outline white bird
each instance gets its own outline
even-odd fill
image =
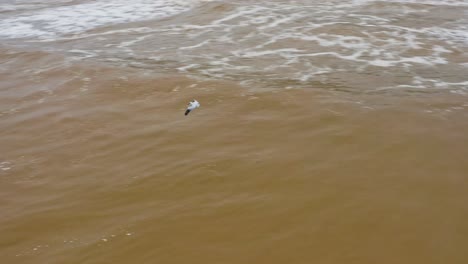
[[[200,103],[194,99],[190,102],[189,103],[187,108],[185,112],[185,116],[186,116],[193,110],[199,107],[200,107]]]

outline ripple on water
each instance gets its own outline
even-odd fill
[[[298,3],[265,1],[247,5],[241,3],[214,2],[196,7],[190,13],[165,22],[147,22],[144,27],[114,28],[100,32],[87,32],[63,39],[76,40],[82,47],[71,52],[75,56],[85,59],[92,58],[119,65],[172,73],[176,72],[202,79],[224,79],[266,87],[277,85],[276,80],[296,80],[296,87],[309,87],[309,81],[314,80],[333,85],[336,73],[354,73],[359,79],[361,74],[374,76],[377,81],[367,85],[350,83],[351,89],[382,89],[390,86],[396,88],[414,83],[403,83],[410,76],[427,79],[435,74],[440,77],[424,83],[429,88],[442,88],[456,91],[463,87],[464,77],[459,73],[465,70],[468,37],[464,12],[467,6],[464,1],[364,1],[351,1],[305,2]],[[445,19],[447,23],[432,23],[435,5],[439,10],[438,17]],[[386,75],[379,82],[379,77],[386,74],[381,71],[395,73],[392,81]],[[396,8],[403,8],[404,12],[394,12]],[[429,71],[433,74],[420,74]]]
[[[357,90],[399,88],[416,85],[407,82],[409,76],[428,79],[432,76],[438,77],[424,83],[425,87],[458,91],[464,88],[464,74],[459,74],[466,70],[468,34],[465,12],[468,6],[465,1],[400,1],[396,0],[380,1],[363,0],[355,1],[263,1],[252,3],[247,2],[201,1],[138,1],[130,6],[119,0],[109,0],[45,9],[38,13],[26,14],[3,23],[25,24],[40,21],[43,25],[32,29],[44,31],[41,36],[54,43],[54,49],[61,49],[75,60],[97,60],[116,65],[167,73],[179,73],[203,80],[221,79],[266,88],[278,85],[277,80],[295,81],[295,87],[314,88],[310,86],[312,80],[323,84],[336,85],[336,76],[341,73],[362,79],[370,75],[375,81],[371,83],[348,82],[349,88]],[[92,30],[102,26],[143,20],[147,22]],[[64,22],[78,14],[84,17],[72,26]],[[173,17],[166,20],[153,20],[167,15]],[[57,21],[48,21],[55,14],[59,14]],[[16,37],[13,33],[4,32],[6,37]],[[89,7],[96,11],[83,15]],[[393,78],[387,77],[386,72],[392,72]],[[35,37],[37,33],[23,33]],[[27,31],[15,30],[19,34]]]

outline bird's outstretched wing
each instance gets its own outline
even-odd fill
[[[199,102],[194,99],[190,102],[189,103],[187,108],[185,112],[185,116],[186,116],[193,110],[199,107],[200,107],[200,106]]]

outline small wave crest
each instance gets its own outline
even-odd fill
[[[451,87],[459,89],[460,77],[452,77],[465,70],[458,55],[462,55],[468,39],[464,26],[463,5],[460,11],[448,6],[439,12],[446,17],[435,18],[430,6],[415,8],[412,1],[389,1],[341,1],[317,2],[313,5],[285,2],[262,2],[251,5],[228,3],[214,3],[195,11],[180,23],[154,27],[129,41],[124,41],[114,47],[119,51],[113,55],[123,58],[138,58],[139,67],[175,69],[184,74],[211,79],[226,79],[251,84],[257,82],[261,85],[267,82],[269,87],[286,82],[294,86],[309,86],[317,82],[338,85],[343,85],[343,78],[337,75],[345,75],[348,79],[346,83],[357,88],[368,87],[366,83],[354,81],[362,78],[361,74],[376,79],[373,84],[381,88],[390,86],[401,87],[402,83],[410,82],[413,76],[424,78],[438,76],[438,82],[425,82],[430,88]],[[402,13],[394,13],[395,3],[401,4]],[[159,47],[151,51],[146,47]],[[206,18],[207,8],[211,16]],[[448,23],[439,23],[445,19]]]
[[[200,0],[135,0],[130,2],[126,0],[103,0],[82,3],[57,6],[53,5],[46,8],[44,4],[0,4],[0,11],[13,11],[28,10],[31,12],[25,12],[8,16],[0,21],[0,38],[25,38],[36,37],[49,38],[66,34],[83,32],[89,30],[99,27],[122,23],[164,18],[175,15],[188,10],[200,2]]]
[[[432,0],[354,0],[354,3],[369,4],[367,3],[378,2],[394,3],[409,4],[419,4],[426,5],[445,6],[468,6],[468,2],[465,0],[436,0],[438,1]]]
[[[140,0],[127,4],[120,0],[102,0],[44,10],[28,16],[19,16],[14,34],[38,35],[51,34],[51,38],[35,41],[42,45],[44,41],[50,43],[53,49],[65,51],[70,59],[97,60],[124,67],[130,67],[166,73],[178,73],[201,79],[222,79],[249,85],[268,86],[310,87],[315,85],[348,86],[353,89],[378,89],[428,86],[430,88],[465,89],[466,55],[468,40],[465,1],[437,1],[438,5],[434,7],[433,1],[373,0],[335,0],[325,1],[311,0],[281,1],[234,1],[211,1],[207,4],[202,4],[198,1]],[[171,19],[157,20],[112,27],[96,31],[86,31],[99,26],[165,16],[179,14]],[[425,80],[432,78],[438,81],[427,81],[416,85],[412,83],[414,77]],[[70,19],[90,10],[89,14],[71,24]],[[47,17],[56,14],[61,15],[57,21]],[[42,25],[32,25],[35,20],[42,21]],[[74,35],[56,36],[70,32]]]

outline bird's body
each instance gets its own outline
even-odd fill
[[[185,112],[185,115],[187,115],[193,110],[199,107],[200,107],[200,103],[196,100],[191,100],[193,101],[189,102],[188,106]]]

